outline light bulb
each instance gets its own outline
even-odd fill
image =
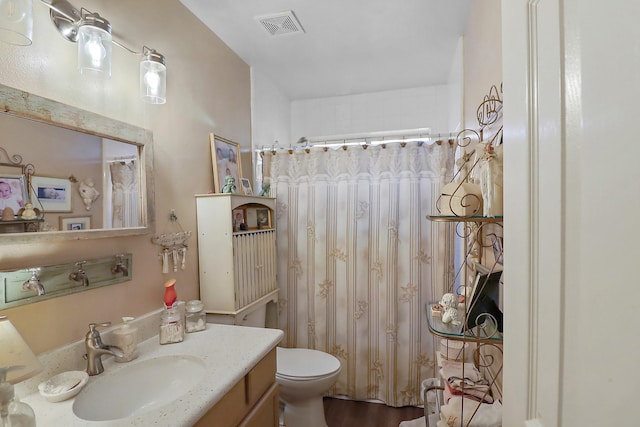
[[[103,60],[106,56],[106,50],[103,45],[100,38],[98,34],[91,34],[90,37],[85,46],[85,51],[90,57],[92,66],[96,68],[100,68]]]
[[[157,72],[149,70],[145,73],[144,78],[144,82],[148,90],[150,96],[155,96],[158,94],[158,90],[160,82],[160,78]]]
[[[139,84],[140,82],[140,97],[146,102],[153,104],[164,104],[166,101],[166,67],[164,63],[164,56],[153,50],[145,51],[145,57],[140,63]]]

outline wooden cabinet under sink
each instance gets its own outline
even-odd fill
[[[279,423],[279,405],[278,386],[275,381],[276,367],[276,349],[274,348],[254,367],[241,380],[237,382],[229,392],[204,415],[194,426],[198,427],[277,427]]]

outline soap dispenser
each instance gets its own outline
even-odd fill
[[[121,327],[113,332],[115,343],[114,345],[118,347],[122,350],[123,354],[122,356],[115,356],[115,362],[129,362],[137,357],[137,328],[133,327],[130,323],[135,318],[131,317],[122,317],[122,321],[123,323]]]

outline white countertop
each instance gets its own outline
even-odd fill
[[[139,358],[127,363],[116,363],[112,357],[103,357],[104,373],[90,378],[87,386],[102,376],[158,356],[175,355],[189,355],[199,357],[206,365],[206,376],[186,394],[178,398],[175,402],[150,412],[133,417],[111,421],[86,421],[75,416],[72,409],[74,398],[58,403],[47,402],[37,391],[20,399],[32,407],[35,412],[38,427],[115,426],[191,426],[197,421],[216,403],[272,349],[279,343],[283,336],[281,330],[211,324],[207,324],[207,330],[186,334],[183,343],[160,345],[158,336],[151,337],[138,345]]]

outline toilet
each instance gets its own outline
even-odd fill
[[[327,427],[324,414],[323,395],[335,384],[341,369],[340,361],[335,357],[327,353],[317,350],[298,348],[285,348],[277,347],[277,364],[276,381],[280,387],[280,399],[284,406],[284,426],[289,427]]]
[[[283,407],[284,425],[288,427],[327,427],[324,413],[323,396],[335,383],[341,370],[340,361],[332,355],[318,350],[299,348],[288,348],[276,347],[277,360],[276,381],[279,385],[279,394],[281,403]],[[233,322],[223,321],[207,316],[207,322],[218,323],[236,324],[241,326],[264,327],[267,316],[267,302],[259,305],[256,309],[240,318],[235,318]]]

